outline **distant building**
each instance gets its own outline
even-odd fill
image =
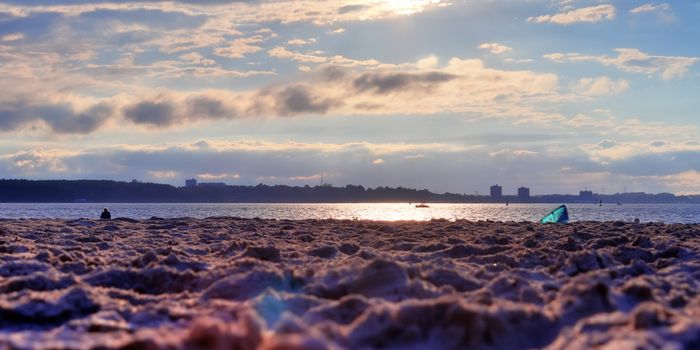
[[[496,184],[490,187],[490,197],[495,198],[501,198],[502,196],[502,186],[500,186]]]
[[[517,194],[518,198],[522,200],[529,200],[530,196],[530,189],[526,187],[520,187],[519,189],[518,187]]]
[[[197,187],[197,180],[193,178],[194,179],[187,179],[185,182],[185,187],[191,188],[196,187]]]
[[[225,183],[219,183],[207,182],[203,182],[198,184],[198,187],[203,188],[223,188],[227,186]]]
[[[579,192],[579,200],[585,202],[590,202],[594,201],[594,197],[593,192],[588,190],[584,190]]]

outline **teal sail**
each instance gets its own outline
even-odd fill
[[[540,220],[540,223],[568,223],[569,218],[568,213],[567,207],[564,205],[562,205],[557,208],[551,211]]]

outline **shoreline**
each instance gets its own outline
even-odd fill
[[[332,202],[325,201],[325,202],[312,201],[306,202],[300,201],[292,202],[286,201],[272,202],[268,201],[254,202],[213,202],[209,201],[191,202],[126,202],[120,201],[110,202],[106,201],[90,202],[61,201],[38,202],[34,201],[20,202],[6,202],[0,201],[0,204],[4,204],[8,205],[17,204],[27,205],[34,204],[67,204],[86,205],[109,204],[151,204],[155,205],[160,204],[178,205],[191,204],[208,204],[215,205],[219,204],[240,205],[293,205],[297,204],[302,205],[333,205],[346,204],[350,205],[365,204],[411,204],[427,203],[431,205],[436,204],[446,204],[455,205],[459,204],[470,205],[505,205],[506,203],[510,205],[550,205],[599,206],[599,202],[569,202],[565,201],[521,202],[514,201],[490,202],[465,202],[415,201],[411,202],[407,201],[380,201],[370,202],[364,201],[350,202],[346,201]],[[672,206],[695,206],[700,204],[695,202],[627,202],[622,205],[640,205],[644,206],[649,205]],[[604,202],[603,206],[615,207],[619,204],[612,202]]]
[[[676,224],[613,222],[576,222],[565,225],[544,225],[531,222],[451,221],[284,220],[220,217],[203,219],[184,218],[141,220],[118,218],[110,221],[46,219],[0,220],[0,348],[130,348],[134,349],[239,347],[245,349],[447,348],[499,349],[664,346],[688,347],[700,343],[700,288],[694,279],[700,267],[700,224]]]

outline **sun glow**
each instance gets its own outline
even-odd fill
[[[394,12],[398,14],[405,15],[412,15],[416,13],[422,12],[426,7],[433,6],[444,6],[450,4],[446,1],[438,0],[386,0],[385,2],[388,8],[390,8]]]

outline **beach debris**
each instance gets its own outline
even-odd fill
[[[561,205],[551,211],[543,217],[540,221],[540,223],[568,223],[569,219],[568,210],[565,205]]]

